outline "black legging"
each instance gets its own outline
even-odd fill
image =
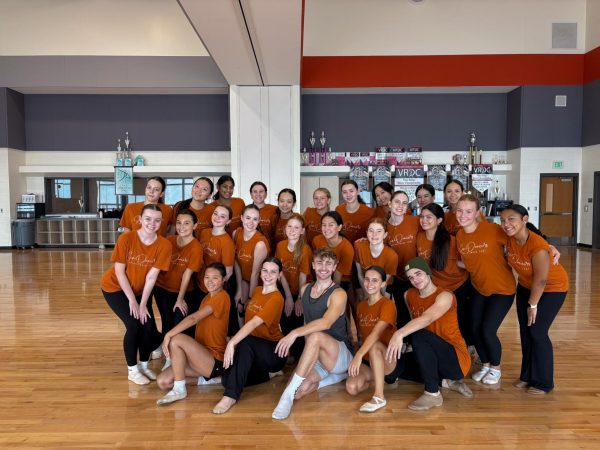
[[[233,364],[222,376],[222,383],[225,388],[224,395],[238,401],[244,387],[264,383],[270,379],[269,372],[276,372],[282,369],[286,361],[286,358],[281,358],[274,352],[277,342],[271,341],[253,336],[248,336],[236,346]]]
[[[179,308],[174,312],[173,309],[177,300],[178,292],[169,291],[161,287],[155,286],[153,293],[161,318],[161,337],[164,339],[165,334],[182,321],[185,317]],[[202,299],[206,294],[196,287],[193,291],[186,292],[184,298],[188,306],[188,315],[192,314],[198,310]],[[195,334],[195,326],[191,326],[183,332],[192,338]]]
[[[405,292],[410,288],[413,287],[408,280],[403,280],[395,276],[394,276],[393,280],[393,284],[391,286],[391,290],[396,307],[397,311],[397,327],[400,328],[408,323],[411,319],[410,313],[406,304],[404,297]]]
[[[152,298],[150,297],[148,301],[147,308],[151,316],[143,325],[139,320],[134,318],[130,313],[128,299],[123,291],[119,291],[112,293],[102,291],[103,295],[109,306],[125,325],[126,329],[123,341],[123,347],[126,360],[128,366],[133,366],[137,364],[138,349],[139,351],[139,361],[148,361],[151,351],[161,343],[155,340],[152,327],[153,319]],[[141,295],[135,298],[139,304],[141,300]]]
[[[526,382],[531,386],[549,392],[554,388],[553,373],[553,347],[548,333],[550,327],[562,306],[566,297],[567,292],[544,292],[538,303],[536,319],[534,324],[528,327],[528,302],[530,295],[530,290],[518,284],[517,291],[517,313],[520,331],[522,354],[522,361],[520,379]]]
[[[283,334],[286,335],[295,329],[300,327],[304,325],[304,315],[297,316],[295,312],[295,307],[291,313],[289,317],[285,315],[285,308],[282,312],[280,322],[280,326]],[[294,357],[296,361],[298,361],[304,349],[305,342],[304,337],[298,337],[294,343],[291,347],[289,351],[290,355]]]
[[[474,342],[477,352],[482,363],[496,366],[500,365],[502,353],[501,343],[497,335],[497,332],[513,303],[514,295],[493,294],[489,296],[484,296],[474,289],[474,295],[471,303],[472,327]]]
[[[420,371],[425,387],[425,391],[432,393],[437,393],[442,379],[461,380],[464,376],[461,370],[456,351],[452,345],[434,333],[425,329],[421,329],[412,334],[412,342],[413,352],[418,363]]]
[[[467,345],[474,345],[474,341],[472,327],[472,308],[471,304],[474,291],[469,277],[467,279],[460,287],[453,291],[457,301],[457,317],[460,331]]]

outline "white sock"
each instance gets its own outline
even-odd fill
[[[273,419],[281,420],[287,418],[290,414],[294,399],[294,395],[301,384],[305,379],[305,378],[298,375],[295,372],[290,382],[282,394],[278,404],[274,410],[272,414]]]
[[[427,391],[424,391],[425,394],[437,397],[437,396],[441,395],[440,391],[439,391],[435,393],[431,393]]]
[[[335,384],[341,381],[346,379],[348,377],[348,373],[344,371],[344,373],[337,374],[333,373],[330,373],[324,378],[319,382],[318,389],[320,389],[330,385]]]
[[[176,380],[175,379],[174,384],[172,389],[174,392],[181,393],[187,392],[186,385],[186,381],[185,379],[183,380]]]
[[[142,369],[148,369],[148,361],[140,361],[139,364]]]

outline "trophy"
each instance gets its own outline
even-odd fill
[[[473,131],[470,135],[470,140],[469,153],[468,164],[476,164],[477,151],[476,142],[476,136],[474,132]]]
[[[117,143],[116,152],[117,150],[116,157],[116,166],[123,166],[123,159],[121,143],[121,139],[117,139]]]
[[[319,165],[327,165],[327,152],[325,147],[326,139],[324,131],[323,132],[322,130],[320,139],[319,139],[321,146],[319,154]]]
[[[311,131],[311,136],[309,140],[310,144],[310,148],[313,149],[315,148],[316,139],[315,136],[314,131]]]
[[[322,130],[320,139],[321,149],[323,149],[325,148],[325,144],[327,139],[326,139],[324,131],[323,132]]]
[[[494,190],[495,196],[495,200],[499,200],[499,193],[500,191],[499,180],[496,180]]]
[[[133,165],[133,161],[131,149],[131,142],[129,138],[129,134],[126,130],[125,135],[124,143],[125,145],[125,154],[123,160],[124,158],[124,166],[131,166]]]

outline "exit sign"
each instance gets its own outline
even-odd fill
[[[563,169],[564,163],[563,161],[553,161],[552,164],[552,168],[555,169]]]

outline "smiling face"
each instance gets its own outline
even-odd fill
[[[420,216],[420,223],[421,227],[424,231],[431,230],[436,230],[438,226],[442,221],[442,219],[438,219],[432,212],[427,209],[423,209]]]
[[[246,209],[241,218],[242,224],[245,231],[251,232],[256,230],[260,221],[260,216],[259,211],[253,208]]]
[[[392,199],[390,205],[390,209],[392,214],[396,216],[404,216],[408,210],[409,202],[407,195],[401,193],[395,195]]]
[[[197,225],[191,216],[187,214],[178,214],[176,222],[176,230],[178,235],[182,237],[188,237],[193,235],[193,232]]]
[[[229,199],[233,196],[234,188],[234,184],[230,181],[226,181],[224,182],[218,186],[219,197],[223,199]]]
[[[463,193],[462,187],[456,183],[450,182],[446,187],[444,192],[446,201],[450,205],[456,205]]]
[[[371,245],[378,245],[383,243],[385,238],[387,234],[383,225],[379,223],[374,222],[374,223],[369,224],[367,231],[367,239]]]
[[[292,218],[288,220],[286,226],[285,231],[287,238],[291,241],[296,242],[304,232],[304,228],[302,222],[296,218]]]
[[[223,277],[220,272],[220,271],[214,268],[206,268],[204,276],[204,284],[207,288],[208,292],[213,293],[220,291],[223,287],[224,281]]]
[[[378,206],[389,206],[389,205],[391,198],[391,194],[385,190],[380,187],[376,187],[374,193],[375,191],[375,195],[376,201]]]
[[[221,206],[217,206],[214,211],[211,218],[213,227],[224,227],[230,222],[229,211],[225,208]]]
[[[526,227],[528,220],[528,216],[522,216],[514,210],[509,209],[505,209],[501,214],[501,225],[506,234],[511,237],[515,236],[523,231]]]
[[[343,186],[342,185],[341,191],[344,202],[348,204],[353,204],[358,201],[358,191],[356,187],[352,184],[347,184]]]
[[[458,202],[456,213],[456,217],[457,221],[461,227],[468,227],[476,223],[476,220],[479,213],[476,203],[470,200],[463,200]]]
[[[157,204],[163,195],[162,185],[159,181],[155,180],[149,180],[145,188],[145,199],[146,203]]]
[[[325,192],[318,190],[314,192],[313,196],[313,200],[314,206],[316,209],[321,211],[326,209],[329,205],[331,200]]]
[[[162,220],[162,212],[147,209],[143,211],[140,219],[141,221],[141,227],[146,234],[152,235],[157,233],[160,227]]]
[[[195,182],[192,188],[192,196],[193,200],[203,202],[207,200],[211,194],[211,186],[206,180],[200,179]]]
[[[263,284],[264,287],[277,285],[276,284],[280,276],[280,271],[278,265],[272,262],[264,262],[260,273]]]
[[[337,267],[337,262],[331,258],[323,257],[317,257],[313,259],[312,266],[315,272],[316,277],[321,280],[330,279],[333,275]]]
[[[416,197],[418,205],[422,208],[422,207],[432,203],[434,199],[432,195],[428,190],[424,189],[420,189],[416,194]]]
[[[420,290],[424,289],[431,281],[429,275],[423,271],[419,269],[410,269],[406,274],[408,279],[412,285],[416,288]]]
[[[342,225],[338,225],[336,221],[331,217],[324,217],[321,222],[321,230],[324,237],[328,240],[330,240],[337,237],[342,229]]]
[[[262,206],[264,205],[267,194],[267,192],[265,188],[261,185],[259,184],[255,184],[257,185],[253,186],[250,192],[253,203],[258,206]]]
[[[364,275],[363,280],[363,287],[365,291],[368,295],[372,295],[377,293],[381,291],[382,286],[384,282],[382,279],[380,274],[375,270],[367,270]]]
[[[282,192],[278,197],[278,206],[282,214],[288,214],[292,212],[294,206],[294,202],[292,194],[288,192]]]

